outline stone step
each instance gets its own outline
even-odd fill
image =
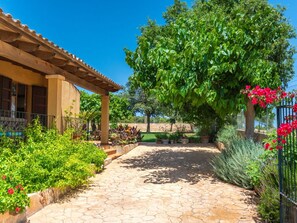
[[[122,156],[122,154],[118,154],[117,153],[113,154],[107,157],[110,158],[113,160],[116,159],[121,156]]]
[[[107,154],[109,156],[114,154],[118,151],[115,149],[104,149],[104,150]]]

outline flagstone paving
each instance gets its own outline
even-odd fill
[[[216,147],[199,145],[184,146],[180,145],[170,146],[152,144],[139,146],[132,151],[113,161],[104,171],[93,178],[90,187],[63,201],[48,206],[29,218],[30,223],[77,223],[81,222],[92,223],[133,223],[142,222],[169,223],[190,223],[211,222],[218,223],[245,223],[258,222],[254,201],[254,193],[229,184],[224,183],[214,177],[209,163],[212,157],[218,153]]]

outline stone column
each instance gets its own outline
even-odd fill
[[[66,78],[60,75],[46,75],[46,79],[48,79],[48,86],[47,115],[52,116],[54,116],[54,118],[56,122],[56,126],[59,131],[62,132],[62,84],[65,79]]]
[[[109,132],[109,95],[102,95],[101,98],[101,143],[102,145],[106,145],[108,144]]]

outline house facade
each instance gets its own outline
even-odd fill
[[[62,132],[63,126],[62,117],[65,115],[65,111],[71,107],[73,114],[79,114],[80,94],[76,87],[78,86],[101,95],[102,102],[101,119],[101,140],[102,144],[108,143],[109,119],[109,92],[113,92],[118,91],[121,87],[85,63],[74,55],[69,53],[22,24],[18,20],[14,20],[10,15],[4,13],[0,9],[0,125],[14,129],[21,128],[31,120],[38,116],[42,124],[48,126],[54,122],[57,128]]]

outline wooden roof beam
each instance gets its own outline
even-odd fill
[[[21,39],[21,34],[19,33],[14,32],[0,29],[0,40],[3,41],[10,43],[11,43],[19,39],[20,37]]]
[[[26,52],[31,53],[37,51],[40,45],[35,43],[27,42],[18,40],[13,43],[11,44],[14,46]]]
[[[43,60],[49,60],[54,58],[55,54],[54,52],[45,51],[37,50],[38,51],[34,51],[33,54],[34,55],[39,58]]]
[[[14,62],[38,71],[49,75],[52,74],[58,74],[63,75],[66,79],[68,81],[74,84],[96,93],[103,95],[108,95],[108,90],[106,90],[102,88],[90,83],[85,80],[74,75],[50,63],[32,55],[10,45],[10,44],[3,42],[5,41],[0,41],[0,57],[2,57]]]
[[[78,67],[77,66],[69,65],[71,64],[67,64],[61,68],[71,73],[76,73],[78,71]]]
[[[54,57],[48,60],[48,61],[56,66],[61,67],[65,66],[68,62],[68,60],[61,59],[59,58]]]

